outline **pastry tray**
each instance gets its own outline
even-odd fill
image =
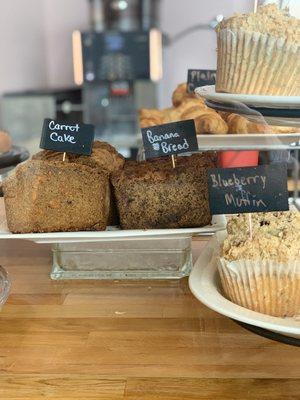
[[[300,149],[300,133],[286,134],[260,134],[255,133],[251,134],[238,135],[236,134],[218,135],[205,134],[197,136],[198,140],[199,150],[203,151],[234,150],[283,150]]]
[[[0,154],[0,169],[8,167],[13,166],[26,160],[29,158],[29,152],[23,147],[17,146],[13,146],[11,150],[7,152],[3,153]]]
[[[224,215],[214,216],[213,215],[212,224],[204,227],[177,229],[160,229],[138,230],[123,230],[117,227],[108,227],[106,231],[71,232],[36,233],[18,234],[10,233],[7,227],[4,203],[2,197],[0,200],[0,239],[17,239],[28,240],[37,243],[66,243],[107,241],[125,239],[142,239],[162,237],[171,237],[175,236],[180,237],[189,237],[200,235],[210,235],[226,228],[226,219]]]
[[[196,88],[195,92],[197,96],[205,98],[209,107],[222,111],[244,115],[258,123],[267,123],[271,125],[286,126],[295,127],[300,129],[300,97],[248,95],[241,95],[215,92],[215,85]],[[197,136],[200,150],[277,150],[300,149],[300,133],[272,134],[266,134],[253,132],[249,134],[205,135]],[[261,112],[265,113],[264,117]]]

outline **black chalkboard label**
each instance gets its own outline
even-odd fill
[[[190,152],[198,151],[198,145],[195,128],[194,120],[185,120],[187,121],[182,121],[149,127],[142,129],[142,135],[146,159],[173,155]]]
[[[45,119],[44,121],[40,145],[40,148],[60,152],[64,152],[87,155],[90,155],[92,151],[92,147],[94,139],[94,126],[89,124],[69,123],[59,122],[52,119]]]
[[[208,171],[209,197],[210,207],[212,215],[260,212],[285,211],[289,210],[287,183],[287,164],[282,163],[254,167],[221,169],[221,168],[211,169]]]
[[[216,70],[194,69],[189,69],[188,71],[187,86],[187,92],[192,93],[194,93],[194,90],[198,87],[209,85],[214,85],[216,80]]]

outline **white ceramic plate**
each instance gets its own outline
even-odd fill
[[[273,317],[252,311],[237,305],[226,299],[222,294],[220,287],[216,260],[214,255],[219,242],[223,240],[226,236],[226,232],[218,232],[209,242],[198,259],[193,269],[189,279],[189,287],[196,298],[208,307],[213,310],[232,319],[288,336],[296,338],[300,338],[300,319],[286,318],[281,318]]]
[[[210,86],[205,86],[196,88],[195,91],[196,95],[207,99],[218,102],[238,102],[242,103],[256,107],[277,108],[300,108],[300,96],[275,96],[253,95],[239,94],[219,93],[215,91],[215,84]]]
[[[205,227],[194,228],[176,229],[127,230],[122,230],[117,227],[108,227],[106,231],[72,232],[35,233],[21,234],[12,234],[7,227],[5,212],[3,200],[0,199],[0,239],[20,239],[32,241],[36,243],[55,243],[78,242],[91,242],[122,239],[143,239],[162,236],[166,237],[173,236],[191,236],[212,234],[226,228],[226,219],[224,215],[217,216],[213,216],[212,224]]]

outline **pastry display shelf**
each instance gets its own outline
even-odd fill
[[[243,108],[247,107],[251,108],[260,108],[277,109],[293,110],[300,109],[300,100],[299,96],[282,96],[266,95],[244,94],[238,94],[219,92],[215,91],[215,85],[210,85],[206,86],[202,86],[195,89],[196,96],[203,98],[210,101],[226,104],[230,103],[235,105],[239,104]]]
[[[232,134],[222,135],[198,135],[198,141],[199,149],[202,151],[222,151],[237,150],[235,151],[254,150],[266,151],[275,150],[295,150],[300,149],[300,134],[264,134],[252,133],[254,134],[236,135]]]
[[[224,230],[226,226],[226,216],[214,216],[211,225],[205,227],[181,229],[123,230],[117,227],[109,227],[106,231],[82,232],[67,232],[12,234],[7,227],[4,203],[0,198],[0,240],[25,240],[40,244],[52,244],[53,260],[51,278],[56,280],[69,279],[179,279],[190,274],[192,267],[192,237],[200,235],[209,236],[220,230]]]
[[[202,135],[198,137],[199,148],[202,150],[266,150],[287,150],[300,149],[300,97],[250,95],[221,93],[215,92],[215,85],[196,88],[195,92],[197,96],[205,99],[206,103],[209,107],[222,112],[238,114],[245,117],[258,124],[290,127],[292,131],[299,128],[299,133],[270,134],[253,132],[248,134],[206,135]]]

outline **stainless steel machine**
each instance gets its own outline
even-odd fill
[[[94,124],[96,128],[96,136],[111,143],[126,156],[130,156],[131,149],[136,149],[139,144],[137,110],[142,107],[150,108],[157,106],[156,82],[162,78],[162,35],[158,28],[159,0],[89,0],[90,8],[90,30],[86,32],[74,31],[73,36],[73,50],[74,76],[76,84],[82,85],[83,117],[85,122]]]

